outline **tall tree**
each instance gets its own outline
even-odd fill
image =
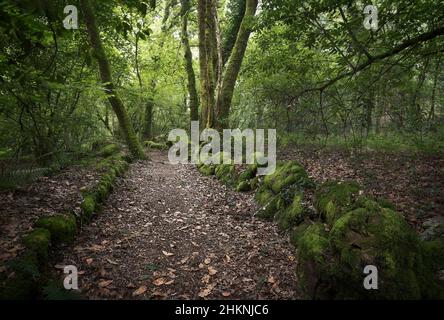
[[[188,28],[188,18],[191,7],[190,0],[181,0],[181,15],[182,19],[181,24],[181,38],[184,51],[185,68],[187,73],[188,82],[187,83],[189,98],[190,115],[191,121],[199,121],[198,100],[198,96],[196,88],[196,84],[195,73],[193,67],[193,59],[189,41]]]
[[[246,0],[246,6],[245,13],[237,35],[237,38],[228,60],[226,68],[223,74],[221,89],[218,94],[216,102],[217,118],[217,122],[216,126],[219,128],[223,128],[228,127],[228,121],[235,85],[242,63],[248,43],[248,42],[252,29],[254,18],[258,4],[258,0]]]
[[[237,16],[237,20],[240,20],[239,14],[243,14],[239,28],[235,27],[228,30],[233,31],[237,30],[236,40],[232,46],[227,44],[224,49],[222,47],[219,22],[217,16],[217,0],[213,0],[209,1],[199,0],[198,6],[199,22],[199,40],[201,83],[201,100],[202,116],[205,120],[206,127],[215,127],[220,130],[229,126],[228,119],[235,86],[252,30],[254,19],[258,4],[258,0],[246,0],[245,5],[245,11],[241,10],[235,13]],[[225,68],[223,67],[225,58],[228,61]],[[227,57],[224,57],[224,52]]]
[[[111,72],[111,68],[101,40],[97,26],[95,16],[91,4],[89,0],[80,0],[80,4],[84,15],[91,44],[94,51],[94,55],[98,62],[101,79],[106,91],[107,97],[118,119],[120,128],[125,138],[127,144],[133,157],[138,158],[144,158],[145,156],[141,145],[138,139],[134,129],[131,123],[124,105],[117,92],[114,85]]]

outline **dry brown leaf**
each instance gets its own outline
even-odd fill
[[[86,262],[89,266],[93,261],[93,258],[87,258],[86,261]]]
[[[99,287],[103,288],[108,286],[113,283],[113,280],[104,280],[98,283]]]
[[[209,264],[211,263],[211,259],[210,258],[206,258],[204,261],[204,263],[208,265]]]
[[[153,283],[155,286],[159,286],[163,285],[168,281],[164,278],[158,278],[154,280]]]
[[[231,258],[227,255],[225,255],[223,259],[225,263],[227,263],[231,262]]]
[[[204,298],[210,295],[212,291],[213,288],[209,286],[209,287],[206,288],[199,292],[198,296],[202,298]]]
[[[225,291],[223,292],[222,293],[223,297],[227,297],[231,296],[231,292]]]
[[[203,276],[202,281],[204,283],[208,284],[210,280],[210,276],[211,275],[207,274]]]
[[[112,260],[107,258],[108,259],[106,259],[108,263],[115,265],[118,265],[118,263]]]
[[[273,276],[270,276],[267,281],[269,283],[274,284],[276,281]]]
[[[143,294],[147,291],[147,287],[146,286],[142,286],[136,290],[131,294],[134,296],[138,296]]]
[[[214,275],[218,272],[214,267],[210,266],[209,268],[208,266],[208,271],[210,275]]]
[[[174,253],[171,253],[166,251],[162,251],[162,252],[165,256],[169,257],[174,255]]]

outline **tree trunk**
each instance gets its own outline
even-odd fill
[[[149,99],[146,105],[145,110],[144,133],[143,131],[143,133],[144,139],[148,140],[152,140],[153,136],[152,128],[153,126],[153,112],[154,102],[150,99]]]
[[[213,66],[211,54],[211,30],[208,30],[211,25],[207,23],[210,10],[211,10],[211,3],[207,0],[199,0],[198,3],[199,38],[199,55],[200,73],[201,119],[201,126],[208,128],[213,126],[214,116],[214,97],[213,74]]]
[[[426,78],[426,74],[430,58],[428,57],[424,63],[421,73],[419,77],[418,82],[413,95],[412,96],[410,109],[409,114],[410,122],[410,126],[415,129],[419,129],[420,126],[422,122],[422,112],[421,107],[418,102],[418,100],[422,88]]]
[[[144,158],[145,156],[143,150],[128,116],[127,112],[123,104],[116,91],[112,78],[110,65],[104,50],[97,26],[95,17],[91,6],[89,0],[80,0],[80,4],[84,15],[91,44],[91,45],[94,50],[94,54],[98,62],[100,71],[101,79],[105,88],[108,99],[118,119],[120,127],[131,153],[134,158]]]
[[[190,8],[190,0],[181,0],[182,10],[181,14],[182,18],[182,26],[181,31],[182,43],[184,50],[185,67],[187,74],[188,80],[188,84],[187,84],[190,101],[190,117],[191,121],[199,121],[198,106],[198,96],[196,88],[196,84],[195,73],[193,67],[193,62],[192,53],[190,48],[188,32],[188,16]]]
[[[247,0],[245,13],[231,54],[228,61],[227,66],[223,75],[223,81],[220,93],[217,97],[217,104],[216,108],[217,112],[217,128],[228,128],[228,117],[229,115],[235,86],[248,43],[249,37],[252,30],[252,25],[258,4],[258,0]]]

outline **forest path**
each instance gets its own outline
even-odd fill
[[[293,247],[285,234],[279,232],[274,224],[257,219],[253,216],[257,209],[252,194],[238,193],[227,188],[211,177],[204,177],[192,166],[170,165],[165,152],[153,152],[151,161],[133,163],[124,179],[119,182],[100,214],[90,225],[86,226],[74,245],[58,252],[55,264],[60,265],[76,265],[79,271],[79,287],[83,295],[89,298],[190,299],[202,298],[213,299],[294,299],[299,297],[295,272],[296,264]]]

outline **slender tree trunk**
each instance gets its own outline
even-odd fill
[[[123,104],[116,91],[112,78],[110,65],[104,50],[98,29],[96,24],[96,20],[89,0],[80,0],[80,4],[84,15],[91,44],[91,45],[94,50],[94,54],[98,62],[100,71],[101,79],[105,88],[108,99],[118,119],[120,127],[131,153],[134,158],[144,158],[145,156],[143,150],[128,116],[127,112]]]
[[[436,70],[435,73],[433,83],[432,95],[431,100],[431,106],[428,118],[429,120],[430,121],[434,120],[435,116],[436,93],[436,89],[438,81],[438,78],[440,71],[441,55],[437,60],[435,70]]]
[[[199,104],[197,91],[196,88],[196,84],[195,73],[193,67],[193,59],[191,50],[189,42],[188,29],[188,16],[190,8],[190,0],[181,0],[182,10],[181,14],[182,18],[182,26],[181,31],[182,43],[184,50],[185,67],[187,74],[188,80],[188,84],[187,84],[190,101],[190,117],[191,121],[199,121],[198,103]]]
[[[217,111],[217,128],[228,128],[228,118],[230,111],[235,85],[245,53],[247,47],[250,34],[251,34],[253,21],[258,4],[258,0],[247,0],[245,13],[234,46],[223,75],[223,80],[220,93],[216,99],[217,103],[216,109]]]
[[[146,104],[145,109],[145,122],[143,135],[145,139],[150,140],[152,140],[153,136],[152,128],[153,118],[153,112],[154,102],[150,99],[149,99]]]
[[[208,28],[212,26],[208,22],[208,14],[210,11],[211,1],[205,0],[199,0],[198,3],[199,38],[199,56],[200,72],[201,120],[201,125],[208,128],[213,126],[214,116],[214,98],[213,75],[213,66],[211,56],[211,40],[210,36],[211,32]]]
[[[424,63],[423,68],[419,77],[418,82],[411,100],[411,108],[409,113],[410,120],[410,124],[413,128],[418,129],[422,121],[422,112],[421,107],[418,102],[418,99],[420,95],[420,92],[424,83],[426,78],[426,74],[430,58],[428,57]]]

